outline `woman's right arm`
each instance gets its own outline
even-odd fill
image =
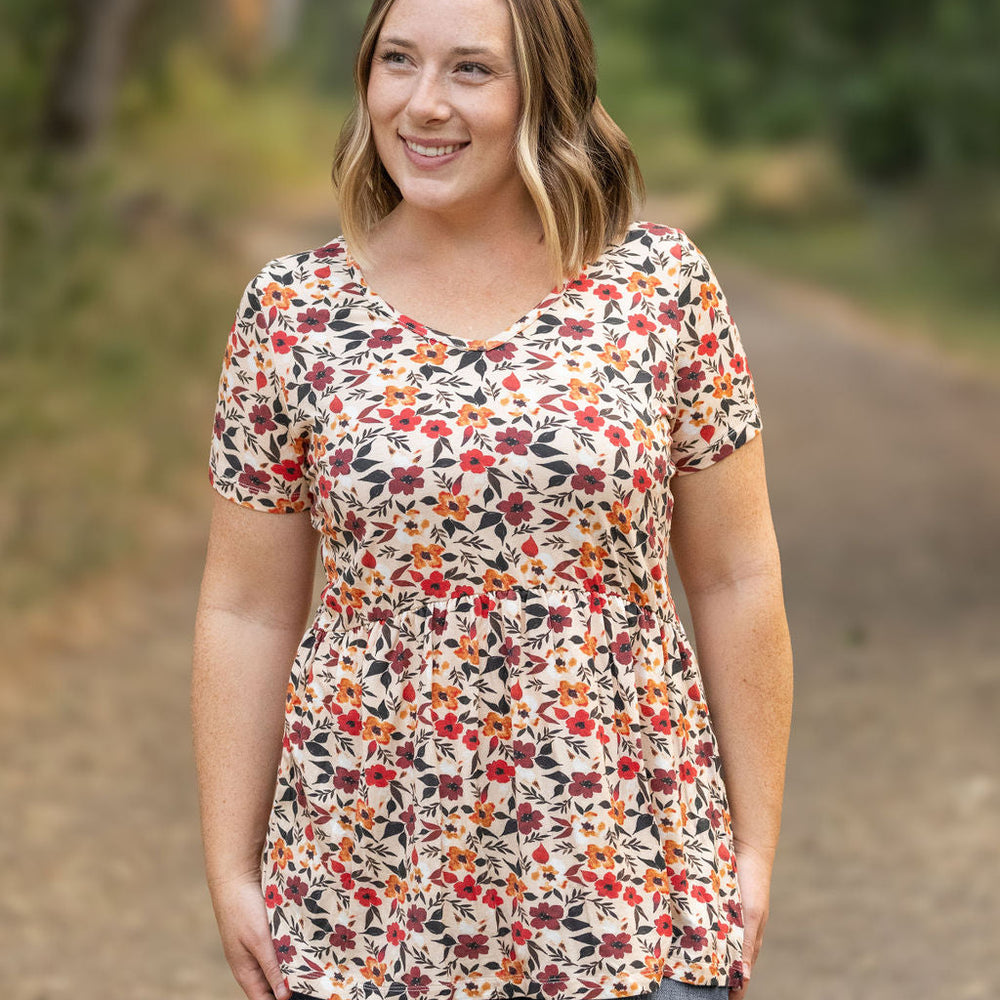
[[[284,1000],[288,995],[275,955],[261,888],[260,861],[280,758],[288,678],[311,608],[318,537],[307,513],[277,514],[253,510],[216,495],[196,621],[191,690],[192,723],[206,873],[226,958],[249,1000]]]

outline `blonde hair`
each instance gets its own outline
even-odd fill
[[[640,169],[630,142],[597,98],[596,58],[590,29],[578,0],[507,0],[513,23],[515,57],[522,98],[522,111],[516,139],[516,160],[519,171],[537,209],[554,271],[570,278],[624,236],[633,217],[636,199],[646,195]],[[356,257],[363,259],[369,231],[401,201],[401,193],[386,170],[376,151],[367,103],[367,92],[374,50],[385,19],[395,0],[375,0],[366,19],[354,67],[355,103],[338,137],[331,176],[339,194],[342,230]]]

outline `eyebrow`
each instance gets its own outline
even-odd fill
[[[487,55],[496,57],[496,52],[488,47],[478,46],[458,46],[451,49],[451,54],[460,56],[479,55]],[[414,44],[406,39],[389,37],[381,39],[379,43],[391,45],[403,48],[415,48]]]

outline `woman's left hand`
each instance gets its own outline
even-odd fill
[[[744,925],[744,940],[742,957],[744,965],[744,983],[740,988],[729,990],[729,1000],[743,1000],[749,987],[749,981],[760,950],[765,925],[768,917],[771,874],[773,865],[773,851],[766,851],[736,840],[735,845],[736,864]]]

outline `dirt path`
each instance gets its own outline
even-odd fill
[[[1000,389],[860,329],[850,313],[721,258],[712,259],[741,327],[762,403],[771,496],[783,559],[787,602],[796,656],[796,701],[783,834],[766,943],[750,995],[756,1000],[900,999],[971,1000],[997,996],[990,942],[1000,921],[1000,745],[994,736],[1000,701],[1000,586],[998,582],[1000,470],[993,431],[1000,409]],[[5,807],[0,813],[0,995],[11,1000],[238,1000],[242,995],[224,962],[202,876],[188,710],[189,646],[206,519],[193,510],[189,537],[178,541],[171,574],[111,584],[98,602],[115,620],[117,639],[35,660],[8,677],[0,701],[0,791]],[[322,223],[278,245],[266,231],[257,235],[264,257],[314,244],[335,231]],[[136,610],[135,593],[150,597]]]

